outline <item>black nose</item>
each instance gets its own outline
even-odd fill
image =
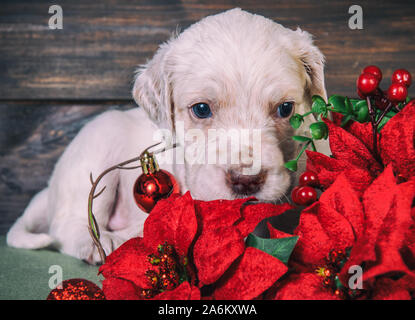
[[[259,174],[255,175],[244,175],[234,170],[229,170],[226,175],[226,181],[228,185],[234,193],[242,195],[251,195],[257,193],[261,188],[265,182],[266,178],[266,171],[261,170]]]

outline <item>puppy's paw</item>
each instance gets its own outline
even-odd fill
[[[125,240],[116,235],[112,232],[106,231],[102,231],[100,235],[100,242],[103,248],[106,255],[107,256],[120,246]],[[78,257],[90,264],[95,265],[102,264],[102,262],[98,249],[90,238],[89,244],[83,246],[79,252],[80,256]]]

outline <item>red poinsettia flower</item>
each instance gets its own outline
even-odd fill
[[[396,175],[406,181],[415,175],[415,149],[414,145],[415,129],[415,123],[413,119],[415,112],[415,99],[409,103],[384,126],[380,132],[378,144],[379,153],[382,163],[378,162],[373,154],[373,141],[372,128],[370,123],[363,124],[351,121],[346,127],[342,128],[329,120],[324,119],[329,129],[329,139],[332,157],[326,156],[317,152],[307,151],[307,170],[315,171],[322,187],[327,189],[341,173],[345,174],[353,187],[360,197],[366,189],[387,165],[391,164]]]
[[[390,164],[363,193],[361,201],[351,182],[345,173],[340,173],[330,187],[323,193],[318,201],[303,211],[300,218],[300,222],[294,233],[300,237],[293,252],[292,265],[296,271],[274,287],[270,297],[277,299],[336,299],[348,297],[360,297],[376,299],[402,299],[411,297],[411,293],[415,293],[415,266],[414,262],[415,252],[414,248],[415,241],[413,231],[415,227],[412,205],[415,195],[415,179],[413,178],[406,182],[398,184],[393,173],[393,164]],[[349,271],[351,266],[361,266],[363,270],[363,290],[349,291],[348,281],[350,276]]]
[[[199,299],[205,296],[206,286],[214,287],[213,292],[207,292],[211,299],[254,299],[267,289],[287,271],[287,266],[275,257],[253,247],[246,247],[244,240],[264,218],[277,215],[291,208],[291,205],[255,204],[248,203],[255,198],[232,200],[219,200],[206,202],[193,200],[189,192],[182,196],[173,195],[167,199],[159,201],[145,222],[143,234],[143,238],[135,238],[128,241],[108,256],[106,263],[99,269],[105,278],[103,282],[103,290],[107,299],[141,299],[145,298],[164,299]]]

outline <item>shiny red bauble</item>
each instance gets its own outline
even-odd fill
[[[317,191],[313,188],[309,186],[298,186],[293,189],[293,190],[291,194],[292,200],[295,204],[305,206],[305,205],[309,205],[316,201],[317,199]]]
[[[305,186],[318,187],[319,185],[318,178],[316,174],[314,172],[310,171],[305,171],[299,178],[299,182],[300,186]]]
[[[407,88],[411,85],[412,81],[412,79],[411,75],[408,70],[402,69],[398,69],[396,70],[395,70],[392,76],[392,83],[397,83],[404,84]]]
[[[379,83],[382,79],[382,73],[379,67],[378,67],[374,65],[369,65],[371,66],[367,66],[363,69],[362,73],[368,73],[374,75],[378,80]]]
[[[364,95],[368,95],[371,94],[376,91],[377,87],[378,89],[379,82],[378,78],[374,75],[369,73],[362,73],[359,77],[357,81],[357,87],[359,92]]]
[[[405,101],[406,97],[407,97],[408,93],[407,87],[402,83],[392,83],[387,92],[388,99],[392,102],[401,102]]]
[[[133,190],[134,198],[137,205],[140,209],[148,213],[151,211],[159,200],[169,197],[172,193],[179,193],[179,186],[175,180],[172,174],[164,170],[159,170],[152,173],[143,174],[139,176],[134,185]]]

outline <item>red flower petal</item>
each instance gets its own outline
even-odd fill
[[[316,173],[321,186],[326,189],[336,180],[339,175],[343,173],[348,179],[353,188],[358,193],[359,197],[373,181],[373,176],[367,169],[359,168],[344,160],[339,160],[332,158],[326,156],[317,152],[307,151],[306,152],[308,157],[307,162],[307,169]]]
[[[210,284],[218,280],[229,267],[244,251],[245,246],[243,237],[237,229],[231,226],[227,227],[226,226],[209,230],[203,230],[202,234],[196,242],[193,251],[195,265],[198,271],[198,276],[201,286]]]
[[[384,126],[381,131],[380,146],[380,153],[385,166],[391,163],[395,172],[401,174],[404,178],[409,179],[415,175],[415,149],[414,145],[415,133],[415,100],[413,100],[409,103]]]
[[[267,226],[270,233],[270,238],[273,239],[277,239],[289,237],[291,237],[294,235],[286,233],[274,228],[269,222],[267,222]]]
[[[156,249],[158,245],[166,242],[174,246],[179,255],[186,256],[189,246],[192,243],[197,231],[197,222],[193,200],[189,191],[186,194],[180,197],[173,195],[166,199],[160,200],[153,209],[151,213],[145,222],[143,234],[148,247]]]
[[[181,284],[176,288],[172,290],[167,290],[157,295],[152,299],[154,300],[200,300],[200,292],[198,288],[191,285],[190,284],[190,283],[186,281]]]
[[[360,140],[342,128],[337,126],[327,119],[323,119],[329,128],[329,138],[330,148],[334,157],[337,159],[342,159],[359,168],[366,169],[376,175],[377,173],[382,171],[382,167],[375,159],[372,154]]]
[[[287,203],[277,205],[269,203],[260,203],[256,204],[248,204],[242,208],[242,215],[243,219],[237,225],[238,230],[240,231],[243,237],[248,236],[263,219],[279,215],[293,208],[293,206]]]
[[[327,254],[333,249],[331,240],[320,223],[319,221],[318,214],[319,203],[317,202],[305,210],[301,213],[299,225],[294,232],[294,234],[299,236],[296,246],[293,251],[292,258],[295,262],[313,267],[324,263]]]
[[[203,229],[207,229],[212,226],[215,228],[223,227],[227,226],[231,226],[237,221],[241,218],[241,209],[242,205],[248,201],[253,200],[257,200],[253,197],[243,199],[229,200],[199,201],[195,199],[195,207],[199,220],[199,224]]]
[[[280,277],[286,273],[287,267],[279,260],[268,254],[253,247],[247,247],[243,255],[241,260],[230,269],[228,274],[224,276],[219,283],[213,295],[215,299],[220,300],[226,299],[233,300],[249,300],[257,297],[274,284]]]
[[[105,278],[118,278],[128,280],[134,283],[137,287],[144,288],[149,288],[148,280],[145,275],[145,270],[151,269],[151,265],[147,260],[147,256],[154,251],[146,247],[142,238],[134,238],[129,240],[107,257],[105,264],[100,267],[99,273],[102,273]]]
[[[396,185],[395,178],[392,171],[392,167],[388,166],[385,170],[373,183],[363,195],[365,212],[365,231],[363,236],[358,239],[351,251],[349,259],[342,270],[341,279],[347,278],[347,271],[350,265],[359,265],[364,261],[370,261],[363,276],[365,281],[371,278],[381,274],[393,271],[397,271],[410,272],[404,263],[400,254],[400,250],[404,243],[406,233],[411,223],[411,205],[414,194],[414,190],[406,184]]]
[[[388,278],[383,278],[376,280],[375,287],[373,293],[372,299],[375,300],[411,300],[411,296],[407,289],[398,281],[393,280]]]
[[[363,143],[369,151],[373,154],[373,133],[372,126],[370,122],[366,123],[360,123],[356,121],[350,121],[346,128],[345,127],[346,131],[350,133]]]
[[[141,300],[141,295],[140,289],[136,287],[133,283],[127,280],[109,277],[103,281],[103,289],[105,296],[107,300]]]
[[[322,194],[317,204],[306,209],[302,213],[300,217],[300,222],[294,233],[300,236],[293,254],[294,260],[303,262],[303,263],[316,266],[322,264],[331,250],[336,249],[344,249],[353,245],[357,235],[362,233],[363,225],[363,211],[357,196],[344,175],[340,175],[328,190]]]
[[[277,285],[277,290],[274,299],[279,300],[338,300],[340,299],[326,288],[324,286],[321,277],[314,273],[301,273],[299,274],[293,274],[283,281]]]
[[[350,224],[353,229],[354,236],[352,241],[363,232],[364,215],[362,206],[357,195],[345,175],[339,175],[333,185],[322,194],[319,200],[321,204],[321,210],[329,210],[333,209],[342,215]],[[339,230],[338,225],[333,228],[330,216],[325,227],[326,231],[336,237],[335,234],[340,231],[343,238],[346,230]],[[336,229],[332,231],[328,231],[331,229]],[[348,227],[345,228],[349,231]]]

